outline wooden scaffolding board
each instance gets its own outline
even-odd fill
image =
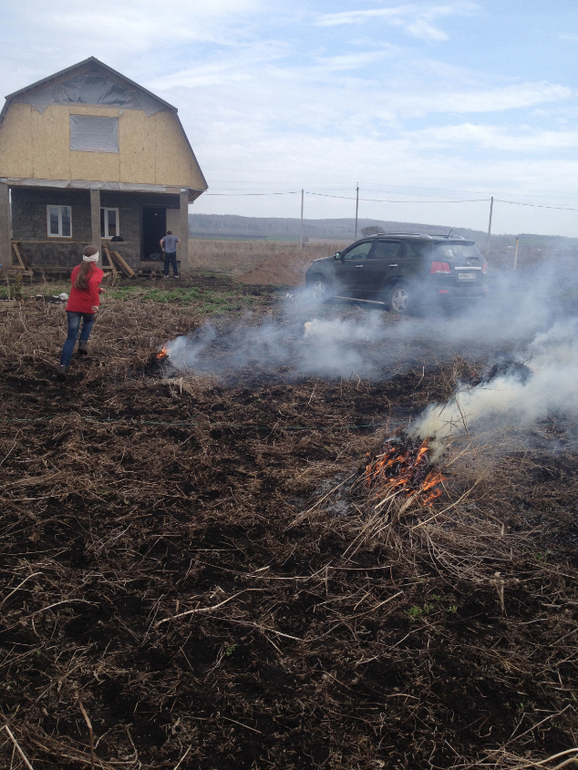
[[[117,275],[117,267],[129,277],[135,277],[136,274],[128,264],[116,250],[112,251],[110,249],[108,243],[103,243],[103,251],[109,262],[110,269]],[[106,269],[106,266],[102,266]]]
[[[113,256],[123,271],[130,277],[135,277],[136,275],[135,271],[134,271],[116,250],[112,252]]]
[[[106,258],[109,264],[105,266],[103,261],[103,269],[112,271],[112,272],[115,277],[118,273],[116,266],[109,251],[108,244],[104,242],[103,247],[103,253]]]
[[[32,271],[31,265],[25,255],[20,246],[20,249],[17,242],[12,242],[12,249],[18,261],[19,265],[13,265],[13,267],[28,271]]]

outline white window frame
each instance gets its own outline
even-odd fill
[[[47,220],[47,233],[48,237],[61,238],[72,238],[72,207],[59,205],[47,204],[46,208]],[[70,233],[66,235],[62,232],[63,208],[68,210],[70,225]],[[58,209],[58,233],[51,233],[51,209]]]
[[[109,228],[108,217],[108,212],[112,211],[116,212],[116,227],[117,231],[115,235],[120,236],[120,221],[119,208],[101,207],[101,213],[104,212],[103,222],[104,224],[104,234],[101,227],[101,238],[110,240],[113,236],[109,235],[108,228]]]

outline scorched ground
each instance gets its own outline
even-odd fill
[[[55,382],[54,367],[63,332],[60,308],[32,302],[2,304],[1,543],[1,766],[42,770],[93,768],[211,770],[342,768],[551,768],[577,755],[577,485],[575,427],[552,417],[523,435],[502,434],[500,449],[456,447],[444,459],[444,494],[426,505],[395,496],[383,506],[359,484],[360,467],[383,451],[383,442],[432,401],[444,402],[458,382],[477,377],[490,353],[482,347],[470,352],[427,342],[401,344],[398,361],[381,380],[288,378],[283,370],[239,371],[225,381],[206,376],[159,378],[144,373],[157,348],[201,323],[189,307],[111,301],[100,319],[88,363],[77,362],[66,386]],[[274,318],[278,311],[275,299],[254,311]],[[364,309],[332,307],[325,314],[360,315]]]

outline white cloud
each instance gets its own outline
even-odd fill
[[[571,131],[552,131],[536,129],[531,126],[518,126],[516,130],[492,125],[466,123],[426,129],[412,134],[412,139],[419,142],[425,147],[441,149],[462,145],[472,148],[488,149],[511,153],[532,155],[557,150],[578,149],[578,129]]]
[[[434,88],[429,92],[402,95],[399,107],[400,111],[406,110],[414,114],[421,114],[441,112],[446,113],[488,113],[532,107],[541,104],[566,100],[573,96],[572,89],[560,85],[541,82],[537,83],[525,83],[487,88],[472,86],[469,90],[455,89],[440,91]]]
[[[320,17],[316,22],[318,26],[358,25],[378,22],[380,21],[402,29],[408,34],[419,39],[432,42],[440,42],[448,39],[448,34],[440,28],[435,26],[435,22],[440,19],[456,15],[470,15],[476,12],[478,7],[475,3],[464,0],[459,1],[441,4],[416,4],[400,5],[388,8],[348,11],[326,14]]]

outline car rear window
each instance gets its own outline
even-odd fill
[[[447,262],[457,260],[472,258],[480,259],[482,256],[475,244],[459,243],[445,243],[434,245],[433,254],[433,259]]]

